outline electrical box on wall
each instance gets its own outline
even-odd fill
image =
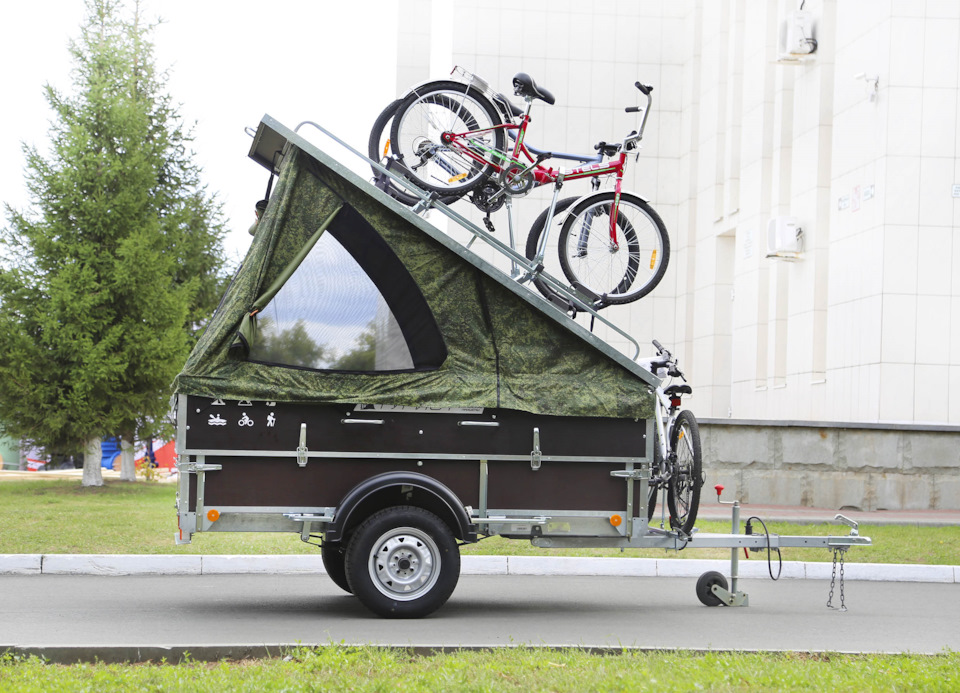
[[[780,30],[779,50],[780,62],[802,61],[804,57],[816,52],[818,44],[815,37],[814,18],[812,13],[804,11],[790,12],[782,24]]]
[[[795,217],[787,216],[778,216],[769,220],[767,228],[767,258],[796,259],[801,259],[803,250],[803,231]]]

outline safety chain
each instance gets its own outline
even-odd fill
[[[826,607],[843,612],[848,611],[845,605],[844,586],[844,554],[847,547],[838,547],[834,549],[833,564],[829,596]],[[840,567],[839,579],[840,591],[840,606],[838,609],[832,605],[837,574],[837,564],[838,554]]]

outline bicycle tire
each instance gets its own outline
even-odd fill
[[[703,483],[702,453],[698,422],[690,411],[685,410],[680,412],[673,426],[670,436],[671,449],[676,453],[676,466],[672,471],[668,488],[667,499],[671,526],[687,534],[691,533],[695,525],[699,504],[701,488]]]
[[[571,211],[561,230],[558,246],[560,261],[565,275],[570,282],[582,285],[601,298],[604,304],[625,304],[635,301],[651,292],[662,280],[669,262],[670,244],[665,226],[657,213],[642,199],[629,193],[621,194],[618,209],[616,227],[616,248],[610,244],[610,213],[615,194],[612,190],[594,194],[582,199]]]
[[[541,235],[544,229],[547,215],[550,209],[549,204],[535,220],[529,231],[525,251],[525,255],[528,260],[533,260],[536,256],[539,246]],[[533,282],[539,292],[550,301],[554,296],[562,298],[558,293],[554,291],[544,282],[535,276]],[[573,205],[579,198],[571,197],[556,201],[555,217],[563,213]],[[550,275],[554,273],[544,265]],[[543,261],[546,262],[546,256]]]
[[[478,157],[488,155],[491,150],[502,153],[505,148],[505,136],[502,129],[488,130],[502,124],[497,109],[479,90],[458,82],[435,82],[415,90],[403,100],[392,119],[391,130],[391,145],[395,151],[399,170],[419,187],[443,195],[463,195],[476,187],[495,170],[489,162],[481,163],[475,159],[445,145],[440,139],[444,132],[464,133],[480,130],[487,131],[470,139]]]
[[[647,508],[647,515],[648,523],[652,521],[654,516],[660,494],[661,486],[660,482],[651,479],[648,483]],[[654,457],[651,469],[653,474],[659,474],[661,455],[659,442],[655,433],[653,449]]]
[[[372,127],[368,141],[368,158],[379,163],[389,169],[394,160],[391,150],[389,135],[385,142],[382,135],[385,131],[389,134],[390,128],[388,127],[403,99],[397,99],[392,102],[379,114]],[[371,167],[373,171],[373,181],[376,186],[398,201],[407,206],[413,206],[419,201],[419,197],[402,191],[395,182],[375,167]]]

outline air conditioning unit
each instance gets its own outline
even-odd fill
[[[769,220],[767,228],[767,244],[768,252],[766,257],[771,258],[799,259],[803,250],[803,231],[795,217],[787,216],[778,216]]]
[[[796,11],[788,14],[787,18],[781,25],[779,48],[780,61],[802,61],[804,56],[814,53],[817,49],[818,44],[814,36],[814,18],[812,13],[804,11]]]

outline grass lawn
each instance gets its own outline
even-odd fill
[[[99,488],[82,488],[77,480],[33,480],[0,482],[0,553],[243,554],[285,554],[317,552],[316,548],[301,542],[297,533],[197,533],[191,545],[175,546],[174,535],[176,530],[175,487],[171,484],[111,481]],[[861,525],[860,534],[873,538],[874,546],[852,548],[845,557],[848,562],[960,565],[960,527],[873,526]],[[665,557],[664,550],[614,549],[538,549],[526,542],[495,537],[462,548],[463,555],[543,555]],[[843,535],[849,531],[843,526],[830,524],[806,525],[767,523],[770,531],[778,534]],[[825,549],[784,549],[784,560],[831,561],[832,553]],[[677,558],[729,558],[728,549],[704,549],[665,554]],[[698,525],[701,532],[729,532],[729,522],[704,522]]]
[[[94,690],[219,691],[534,691],[791,691],[955,691],[960,689],[960,655],[951,652],[936,656],[728,653],[646,652],[600,655],[577,650],[506,649],[421,656],[394,649],[331,646],[314,649],[297,648],[281,659],[210,663],[52,666],[34,658],[22,661],[0,655],[0,689],[6,692]]]

